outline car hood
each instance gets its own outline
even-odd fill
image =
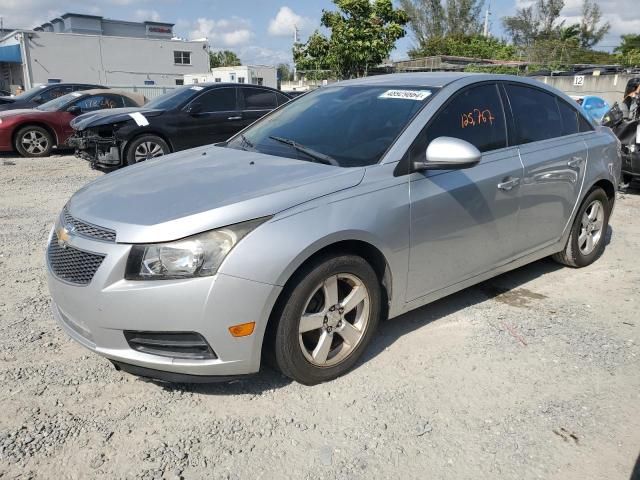
[[[94,112],[83,114],[75,118],[71,123],[71,127],[78,131],[102,125],[111,124],[127,121],[134,121],[130,115],[137,112],[147,117],[153,117],[162,114],[165,110],[147,109],[143,107],[130,107],[128,108],[120,108],[99,110]]]
[[[365,168],[344,168],[214,146],[206,146],[158,158],[105,175],[81,189],[72,197],[68,205],[71,215],[83,221],[115,230],[117,234],[116,241],[123,243],[148,243],[174,240],[212,229],[252,219],[273,215],[288,208],[334,192],[352,187],[360,183],[364,175]]]
[[[46,112],[34,109],[21,108],[19,109],[14,109],[10,110],[0,111],[0,118],[6,118],[11,117],[28,114],[43,114],[51,112]]]
[[[7,104],[14,103],[15,101],[15,99],[11,97],[5,96],[0,96],[0,104]]]

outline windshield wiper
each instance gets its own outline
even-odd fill
[[[277,141],[281,143],[289,145],[298,151],[307,155],[317,162],[320,163],[337,166],[338,164],[336,160],[329,156],[316,151],[310,148],[305,146],[298,143],[293,140],[277,136],[269,136],[270,139]]]
[[[240,137],[242,141],[242,145],[243,145],[249,148],[242,148],[245,150],[252,151],[256,151],[255,148],[254,144],[249,140],[247,138],[244,134],[240,133],[239,136]]]

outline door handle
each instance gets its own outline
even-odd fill
[[[580,166],[584,160],[582,157],[574,156],[571,160],[567,162],[567,165],[572,168],[575,168]]]
[[[242,116],[232,116],[227,118],[229,119],[227,120],[241,120],[242,118]]]
[[[520,178],[512,178],[510,179],[505,181],[497,184],[498,189],[500,189],[504,191],[509,191],[511,190],[519,184],[520,180]]]

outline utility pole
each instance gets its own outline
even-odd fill
[[[487,7],[485,14],[484,28],[483,35],[484,37],[488,37],[490,36],[489,27],[490,7],[490,0],[488,0]]]
[[[298,25],[294,25],[293,40],[293,45],[294,49],[295,47],[299,42],[299,30],[297,26]],[[295,58],[293,60],[293,80],[296,81],[298,80],[297,75],[297,71],[296,67]]]

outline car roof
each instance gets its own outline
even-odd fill
[[[418,86],[441,87],[460,79],[472,76],[483,76],[482,74],[455,72],[416,72],[414,73],[401,73],[380,75],[354,79],[339,82],[340,85],[361,85],[384,86]]]
[[[288,96],[287,92],[286,92],[263,85],[260,85],[248,83],[220,82],[202,82],[204,83],[199,83],[184,85],[184,87],[200,87],[204,88],[217,87],[228,87],[251,88],[260,88],[269,90],[281,93]]]

